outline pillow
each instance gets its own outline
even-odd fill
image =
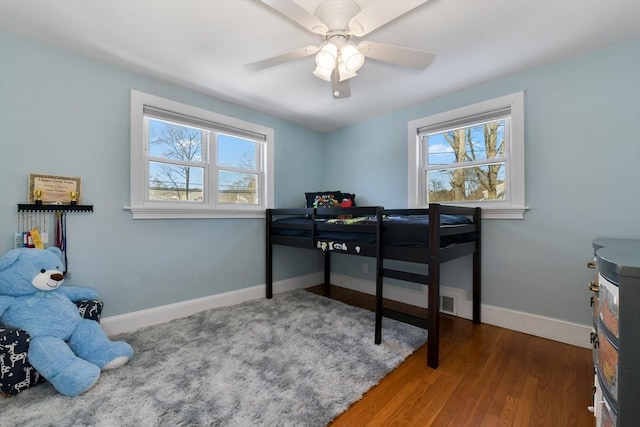
[[[305,208],[326,208],[330,207],[339,206],[340,202],[339,196],[340,197],[342,193],[339,191],[323,191],[319,192],[305,192],[306,203]]]

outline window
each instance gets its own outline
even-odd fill
[[[136,91],[131,92],[131,209],[134,219],[166,218],[204,218],[227,217],[255,218],[264,217],[264,210],[273,205],[273,130],[268,128]]]
[[[434,203],[483,207],[483,218],[522,219],[526,209],[524,199],[524,94],[520,92],[409,122],[409,158],[408,199],[410,207],[419,207]]]

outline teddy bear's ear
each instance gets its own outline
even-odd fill
[[[46,249],[46,250],[53,253],[54,254],[61,260],[63,259],[62,256],[62,252],[59,248],[54,246],[51,246]]]
[[[6,269],[17,261],[21,253],[19,249],[14,249],[9,251],[4,255],[5,256],[0,257],[0,271]]]

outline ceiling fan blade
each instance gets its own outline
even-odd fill
[[[408,48],[378,43],[367,41],[362,41],[357,47],[365,57],[385,62],[407,67],[418,69],[424,69],[432,62],[435,57],[434,53]]]
[[[315,16],[309,13],[303,8],[293,1],[289,0],[259,0],[310,31],[317,34],[324,34],[329,30],[327,26]]]
[[[372,1],[349,21],[349,30],[354,36],[361,37],[373,31],[426,2],[429,0],[403,0],[401,1]]]
[[[251,63],[245,65],[245,67],[253,71],[258,71],[281,64],[285,62],[302,58],[315,54],[320,49],[316,46],[311,45],[294,50],[286,53],[262,60]]]
[[[332,87],[332,95],[334,99],[341,99],[350,97],[351,93],[349,80],[340,81],[339,74],[337,68],[333,70],[331,77]]]

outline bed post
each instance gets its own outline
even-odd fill
[[[376,209],[376,290],[375,313],[375,335],[374,344],[381,344],[381,332],[383,312],[383,271],[382,246],[383,214],[382,216],[383,207],[378,206]]]
[[[330,274],[331,268],[331,256],[330,251],[323,251],[324,259],[324,279],[323,288],[325,296],[329,297],[331,292]]]
[[[477,207],[473,218],[476,225],[476,231],[479,237],[476,241],[476,247],[473,256],[473,285],[472,308],[472,316],[474,324],[481,324],[481,246],[482,242],[481,223],[481,208]]]
[[[439,364],[439,360],[440,306],[440,262],[439,258],[440,236],[440,205],[433,203],[429,205],[429,235],[428,290],[428,301],[427,324],[428,335],[427,340],[427,365],[432,368],[437,368]]]
[[[271,229],[272,213],[271,209],[266,209],[266,258],[265,262],[266,266],[266,298],[271,299],[273,295],[273,285],[272,254],[271,233]]]

